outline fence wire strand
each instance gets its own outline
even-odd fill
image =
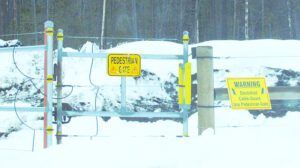
[[[4,37],[15,36],[20,36],[31,35],[42,34],[45,32],[30,32],[28,33],[22,33],[10,34],[0,35],[0,37]]]
[[[146,41],[144,40],[155,41],[172,41],[181,42],[180,40],[171,38],[164,38],[160,39],[156,38],[140,38],[124,37],[103,37],[103,39],[108,40],[139,40]],[[63,36],[66,38],[73,39],[93,39],[100,40],[101,38],[102,37],[92,36],[80,36],[68,35]]]
[[[271,58],[276,58],[280,59],[289,58],[295,58],[299,59],[300,57],[300,56],[216,56],[208,57],[210,56],[205,56],[203,57],[198,57],[195,59],[247,59],[262,58],[266,59]]]

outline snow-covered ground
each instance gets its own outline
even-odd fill
[[[115,118],[107,122],[100,122],[100,136],[92,138],[86,137],[64,138],[63,144],[58,146],[56,145],[46,150],[40,148],[42,139],[41,132],[37,132],[36,144],[36,148],[35,152],[30,152],[31,148],[32,132],[26,129],[12,134],[6,139],[2,139],[0,143],[0,154],[1,166],[6,167],[20,167],[22,166],[36,168],[40,167],[51,168],[58,166],[75,168],[84,167],[125,167],[148,168],[165,167],[172,168],[176,167],[183,168],[187,167],[192,168],[204,167],[211,168],[225,167],[236,168],[242,167],[246,168],[261,167],[283,168],[281,167],[298,168],[300,164],[298,157],[300,153],[300,148],[299,144],[300,136],[299,130],[300,126],[299,122],[300,118],[299,113],[289,113],[284,118],[268,119],[262,116],[255,120],[246,111],[234,112],[223,109],[218,109],[216,113],[218,126],[222,122],[225,125],[216,127],[216,135],[213,135],[211,130],[206,131],[201,137],[196,135],[196,127],[197,118],[195,114],[189,119],[190,123],[190,137],[186,138],[175,137],[181,133],[181,124],[170,121],[160,121],[153,123],[148,123],[128,122]],[[93,135],[95,130],[94,122],[94,118],[86,117],[81,118],[77,118],[69,125],[65,127],[65,131],[71,134]]]
[[[216,132],[207,129],[202,136],[197,136],[197,114],[192,115],[189,119],[189,138],[177,137],[182,134],[182,125],[178,122],[167,120],[152,122],[129,121],[113,118],[106,122],[100,119],[99,126],[99,133],[95,138],[96,126],[95,117],[77,117],[72,119],[71,123],[63,126],[63,133],[71,136],[63,139],[63,145],[54,145],[46,150],[42,148],[42,131],[37,130],[35,140],[35,150],[31,153],[33,132],[20,123],[13,112],[0,112],[0,133],[11,129],[15,130],[6,137],[2,136],[0,140],[0,161],[1,167],[68,167],[101,167],[176,168],[197,168],[201,167],[210,168],[228,167],[233,168],[247,167],[298,168],[300,164],[298,157],[300,153],[300,121],[300,112],[288,112],[283,118],[268,118],[260,114],[256,119],[247,111],[234,111],[225,107],[216,109]],[[266,76],[268,86],[278,85],[278,75],[282,75],[282,71],[299,72],[298,64],[300,57],[300,41],[264,40],[255,40],[251,41],[211,41],[194,45],[209,45],[214,47],[214,55],[223,59],[215,59],[214,66],[219,70],[215,72],[215,87],[225,87],[225,78],[239,76]],[[177,76],[178,61],[164,61],[142,60],[142,68],[146,71],[154,74],[138,80],[128,79],[129,90],[128,101],[128,106],[140,97],[158,97],[172,101],[172,97],[160,85],[166,81],[173,81],[173,75]],[[120,78],[106,76],[106,60],[95,60],[92,75],[92,81],[97,85],[102,86],[98,106],[103,108],[106,101],[110,100],[113,106],[118,107]],[[122,52],[167,54],[182,54],[182,46],[178,44],[169,42],[154,42],[145,41],[125,44],[109,50],[106,52]],[[64,84],[90,85],[88,77],[89,67],[91,60],[86,58],[65,58],[64,63]],[[11,53],[0,53],[5,58],[1,61],[0,86],[4,88],[22,81],[22,76],[15,70],[11,60]],[[39,56],[43,53],[20,53],[15,55],[20,67],[29,75],[39,78],[42,73],[42,67],[38,62],[43,60]],[[93,108],[94,88],[78,88],[67,101],[72,102],[90,102],[89,108]],[[41,114],[27,114],[22,113],[21,117],[28,124],[37,129],[41,129],[43,120],[38,120]],[[299,85],[298,75],[284,79],[286,85]],[[91,43],[87,43],[81,48],[82,53],[91,51]],[[20,97],[25,98],[35,93],[33,88],[27,92],[21,93]],[[191,59],[194,74],[196,69],[196,61]],[[1,105],[12,105],[9,101],[1,100]],[[29,104],[18,101],[17,106],[25,106]],[[5,95],[14,95],[15,90],[10,90]],[[158,89],[150,89],[156,85]],[[32,55],[25,58],[24,54]],[[36,85],[41,88],[42,83]],[[81,135],[76,137],[70,135]],[[150,98],[148,103],[152,103]]]

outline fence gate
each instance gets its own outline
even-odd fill
[[[61,49],[63,49],[64,34],[62,29],[59,29],[57,35],[58,46],[57,51],[58,51],[57,62],[57,97],[58,95],[57,104],[57,142],[61,144],[61,138],[63,137],[62,130],[62,116],[89,116],[112,117],[125,117],[138,118],[142,117],[149,118],[173,118],[182,119],[183,125],[183,136],[188,136],[188,114],[190,110],[191,98],[191,63],[188,62],[188,45],[189,39],[188,32],[185,31],[183,34],[183,55],[164,55],[150,54],[126,53],[117,53],[111,54],[100,52],[85,53],[79,52],[65,52]],[[125,72],[126,68],[121,66],[115,65],[109,65],[113,68],[108,69],[108,74],[112,76],[120,76],[121,80],[121,86],[120,84],[121,92],[121,108],[117,111],[112,112],[102,111],[85,111],[81,112],[71,111],[63,111],[62,106],[62,91],[63,87],[62,76],[62,71],[63,69],[62,64],[63,58],[70,57],[91,58],[106,59],[111,60],[122,56],[135,58],[138,60],[142,59],[182,60],[179,66],[179,93],[178,102],[180,106],[181,112],[173,112],[169,111],[161,112],[133,112],[128,110],[126,106],[126,76],[139,76],[138,70],[142,68],[137,66],[129,67],[132,71]],[[123,69],[123,72],[115,72],[114,69]]]

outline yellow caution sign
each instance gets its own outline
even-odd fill
[[[109,54],[108,57],[107,61],[108,65],[107,67],[108,75],[113,76],[135,76],[133,77],[140,76],[141,74],[141,56],[137,54]]]
[[[178,93],[178,104],[182,105],[184,103],[183,100],[184,86],[185,88],[184,83],[184,78],[183,74],[184,68],[182,65],[183,64],[179,64],[178,79],[178,87],[179,85]]]
[[[228,93],[230,100],[232,110],[233,109],[248,109],[257,110],[268,109],[272,109],[269,95],[267,86],[266,85],[265,78],[259,77],[256,77],[252,78],[227,78],[227,83]]]
[[[179,64],[179,69],[178,76],[179,74],[178,84],[179,88],[178,93],[178,104],[185,104],[190,105],[191,103],[191,63],[187,62],[189,63],[185,63],[183,67],[183,64]]]
[[[189,62],[185,64],[185,104],[186,104],[190,105],[191,103],[191,62],[190,64]]]

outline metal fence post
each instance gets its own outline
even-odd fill
[[[186,82],[187,78],[186,70],[186,65],[188,62],[188,49],[189,37],[189,33],[186,31],[184,31],[183,34],[183,63],[182,67],[183,71],[182,76],[183,74],[184,87],[182,95],[183,95],[183,103],[182,107],[183,113],[182,111],[183,127],[183,135],[184,137],[188,137],[188,113],[190,106],[187,102],[187,98],[188,99],[186,96],[187,88],[188,83]]]
[[[52,21],[47,21],[44,23],[45,33],[45,41],[46,48],[44,62],[44,104],[45,108],[44,119],[44,148],[46,148],[52,145],[52,136],[53,132],[52,121],[53,101],[52,99],[53,91],[53,40],[53,29],[54,25]]]
[[[200,135],[208,128],[212,128],[215,132],[215,127],[214,110],[213,105],[214,107],[214,85],[213,64],[213,51],[212,47],[208,46],[200,46],[196,48],[197,68],[197,82],[198,106],[198,135]]]
[[[121,113],[124,113],[122,114],[126,113],[127,110],[126,105],[126,77],[121,77]]]
[[[62,29],[58,29],[57,38],[57,43],[58,47],[57,54],[57,84],[56,88],[57,94],[57,127],[56,134],[57,144],[61,144],[62,142],[62,58],[63,40],[63,31]]]

